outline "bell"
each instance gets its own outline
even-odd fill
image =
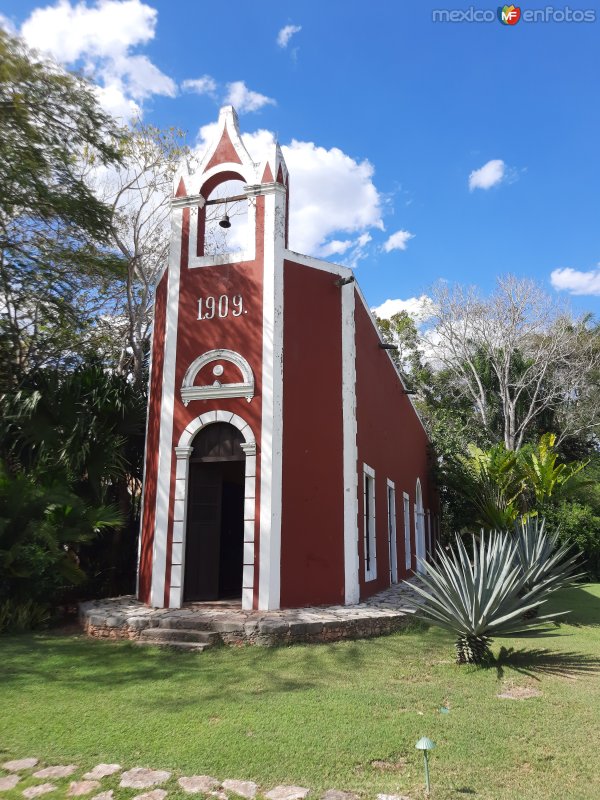
[[[231,223],[228,215],[225,213],[221,220],[219,222],[219,226],[223,228],[227,229],[231,227]]]

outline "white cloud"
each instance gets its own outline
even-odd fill
[[[353,245],[354,241],[350,239],[345,241],[337,240],[332,240],[323,245],[320,249],[321,255],[326,258],[332,255],[342,255]]]
[[[389,319],[395,314],[405,311],[418,323],[425,322],[433,316],[434,308],[432,299],[426,295],[422,295],[419,297],[412,297],[405,300],[399,299],[389,299],[385,301],[379,306],[372,308],[374,314],[383,319]]]
[[[281,147],[290,173],[291,193],[290,220],[290,247],[298,252],[325,257],[332,255],[345,255],[344,263],[353,266],[366,255],[365,249],[371,240],[370,231],[383,228],[381,217],[381,197],[373,182],[374,169],[368,160],[356,161],[338,148],[327,149],[310,142],[293,141]],[[265,159],[272,149],[275,137],[271,131],[260,129],[253,133],[243,134],[242,139],[253,160],[259,162]],[[199,129],[198,149],[201,153],[216,135],[217,125],[213,123]]]
[[[561,268],[553,270],[550,277],[552,285],[556,290],[565,290],[574,295],[600,295],[600,263],[599,268],[586,271],[582,271],[571,268]]]
[[[399,230],[387,239],[383,246],[384,251],[388,253],[394,250],[406,250],[408,241],[414,237],[415,235],[405,230]]]
[[[129,112],[140,115],[140,103],[153,95],[176,96],[177,85],[144,55],[134,54],[132,49],[148,43],[154,38],[158,11],[139,0],[98,0],[91,6],[83,2],[73,3],[68,0],[59,0],[55,5],[35,9],[21,27],[21,34],[29,46],[52,55],[58,62],[71,66],[81,67],[88,76],[100,84],[99,96],[109,112],[130,119]]]
[[[14,36],[17,32],[16,28],[10,19],[1,13],[0,14],[0,28],[9,34],[9,35]]]
[[[277,39],[277,43],[280,48],[286,48],[292,36],[302,30],[302,26],[294,25],[291,24],[284,27],[278,32]]]
[[[184,91],[191,92],[202,95],[215,95],[217,88],[217,82],[209,75],[204,75],[196,79],[190,79],[184,80],[181,86]]]
[[[477,188],[486,190],[500,183],[505,177],[506,166],[504,161],[500,159],[494,159],[489,161],[480,168],[471,172],[469,176],[469,189],[472,191]]]
[[[130,121],[141,118],[142,114],[141,107],[132,99],[127,97],[121,86],[116,81],[107,86],[96,86],[95,90],[98,100],[104,109],[114,117],[121,120]]]
[[[227,94],[225,98],[225,104],[230,104],[234,106],[239,113],[252,112],[258,110],[266,105],[276,105],[275,100],[257,92],[250,90],[243,81],[236,81],[227,84]]]

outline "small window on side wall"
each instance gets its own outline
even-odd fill
[[[363,472],[363,477],[364,483],[363,487],[364,547],[364,555],[365,581],[370,581],[376,579],[377,575],[376,558],[376,531],[375,508],[375,471],[364,463]]]
[[[404,509],[404,534],[405,556],[405,567],[408,572],[411,568],[412,564],[411,541],[410,520],[410,499],[408,494],[404,491],[403,495]]]

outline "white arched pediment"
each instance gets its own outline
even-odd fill
[[[254,377],[251,367],[244,357],[234,351],[226,349],[215,349],[206,352],[194,360],[187,369],[182,383],[181,392],[182,402],[187,406],[191,400],[200,400],[245,397],[249,403],[254,395]],[[197,374],[209,363],[227,361],[236,366],[241,371],[242,381],[223,383],[216,378],[211,384],[199,385],[194,384]]]

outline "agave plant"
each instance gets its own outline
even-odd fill
[[[553,589],[543,581],[527,588],[528,574],[523,572],[517,553],[518,544],[509,533],[494,531],[490,533],[482,533],[479,541],[473,536],[473,554],[471,559],[461,538],[456,536],[456,546],[447,553],[438,547],[436,563],[421,562],[423,570],[418,583],[409,585],[423,600],[415,607],[415,616],[452,632],[458,636],[455,643],[457,662],[480,664],[490,657],[490,645],[492,637],[521,633],[544,622],[553,620],[565,613],[550,614],[532,619],[523,616],[529,611],[540,607]]]
[[[524,593],[531,591],[536,585],[543,585],[546,593],[568,586],[584,574],[575,572],[582,565],[582,553],[574,552],[571,546],[560,542],[557,532],[550,533],[545,530],[545,518],[529,518],[515,524],[516,557],[525,578],[523,589]],[[536,615],[536,608],[525,613],[532,617]]]

